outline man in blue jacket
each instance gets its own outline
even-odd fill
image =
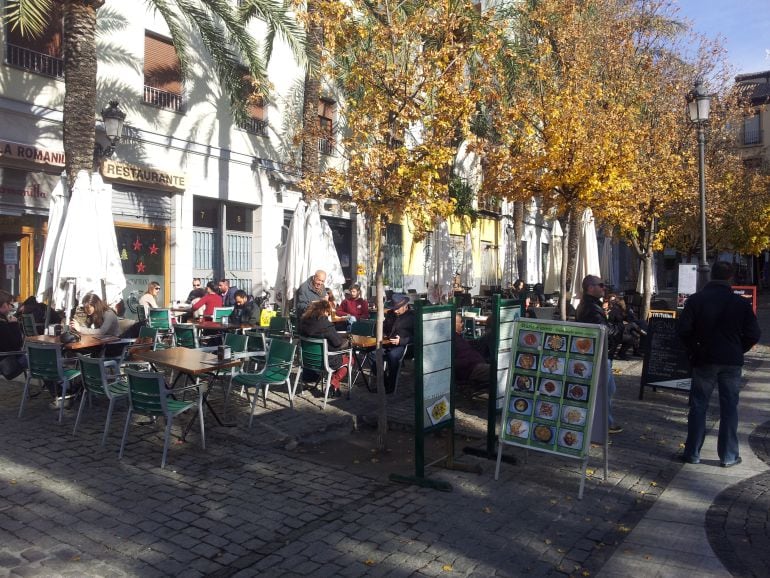
[[[721,467],[729,467],[741,463],[737,430],[739,393],[744,353],[757,343],[761,334],[757,319],[749,301],[733,293],[730,283],[734,272],[731,263],[720,261],[715,263],[711,271],[711,281],[702,289],[688,298],[678,324],[678,334],[688,351],[692,367],[692,383],[689,402],[688,432],[682,459],[687,463],[700,463],[700,451],[705,439],[706,427],[706,415],[711,395],[715,385],[719,390],[720,419],[717,448]]]

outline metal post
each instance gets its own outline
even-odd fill
[[[700,226],[701,230],[700,234],[701,240],[697,281],[697,289],[700,290],[708,283],[710,275],[710,268],[707,258],[706,205],[705,170],[705,140],[704,123],[699,121],[697,130],[698,148],[699,184],[700,208]]]

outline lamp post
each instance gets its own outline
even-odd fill
[[[101,112],[106,135],[110,142],[109,146],[103,150],[102,155],[105,158],[109,158],[113,154],[122,134],[123,125],[126,115],[119,107],[119,100],[111,100],[108,107],[104,108]]]
[[[709,117],[711,96],[705,93],[702,78],[698,77],[695,82],[693,88],[686,96],[690,121],[697,126],[699,185],[700,209],[700,248],[699,263],[697,271],[697,290],[702,289],[709,280],[710,268],[707,258],[706,207],[705,172],[705,125]]]

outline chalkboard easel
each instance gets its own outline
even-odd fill
[[[643,399],[645,386],[655,388],[659,387],[683,391],[689,391],[691,384],[691,370],[686,349],[678,337],[676,332],[677,320],[672,317],[656,317],[649,317],[648,326],[647,346],[645,350],[639,394],[639,400]]]

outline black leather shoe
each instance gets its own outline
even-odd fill
[[[681,462],[692,464],[699,464],[700,462],[700,458],[695,457],[691,456],[680,455],[679,458]]]

